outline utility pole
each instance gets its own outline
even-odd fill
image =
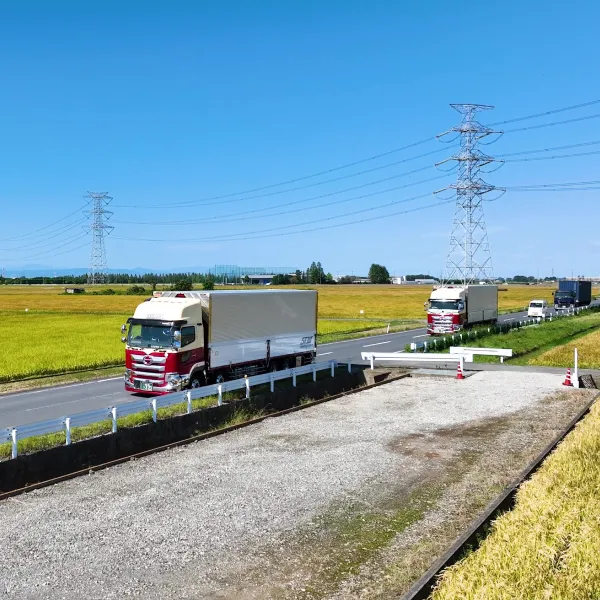
[[[494,190],[505,192],[504,188],[498,188],[483,181],[479,175],[483,168],[494,163],[504,163],[481,152],[476,146],[486,136],[503,134],[482,125],[475,120],[475,115],[478,111],[492,109],[492,106],[469,104],[451,104],[462,116],[462,122],[448,131],[436,136],[440,139],[454,132],[460,140],[460,149],[457,153],[435,165],[438,166],[455,160],[458,166],[457,182],[434,193],[450,190],[456,190],[456,205],[446,264],[446,280],[461,279],[464,285],[493,277],[492,262],[483,209],[484,196]]]
[[[92,222],[85,227],[92,232],[92,247],[87,282],[89,284],[96,284],[105,283],[107,279],[107,265],[104,238],[115,228],[105,223],[114,213],[105,208],[113,199],[105,193],[88,192],[86,198],[91,208],[83,212]]]

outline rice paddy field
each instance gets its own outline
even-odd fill
[[[3,338],[12,342],[7,358],[0,363],[0,382],[117,364],[123,360],[123,346],[120,341],[120,326],[142,300],[142,296],[112,295],[65,295],[63,287],[38,285],[2,285],[0,289],[0,319]],[[420,326],[424,317],[423,305],[431,290],[430,286],[398,286],[344,285],[340,286],[319,286],[319,321],[318,330],[320,343],[381,332],[391,323],[391,332]],[[501,311],[515,310],[527,305],[532,298],[551,298],[553,288],[538,286],[511,286],[500,290],[499,299]],[[123,290],[129,286],[116,286],[112,289]]]
[[[578,362],[580,368],[589,369],[600,369],[600,329],[578,338],[568,343],[553,348],[531,359],[528,364],[546,366],[572,366],[574,358],[574,349],[578,348]]]
[[[490,534],[479,549],[446,571],[433,595],[431,600],[512,600],[518,598],[530,600],[592,600],[600,597],[600,463],[597,459],[600,455],[600,404],[596,403],[589,414],[544,463],[539,471],[519,489],[515,508],[495,521]]]

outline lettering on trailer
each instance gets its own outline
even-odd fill
[[[311,346],[312,344],[313,336],[309,336],[307,337],[303,337],[301,342],[301,346]]]

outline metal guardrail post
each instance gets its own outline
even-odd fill
[[[312,370],[313,378],[313,382],[316,382],[317,378],[317,371],[315,366],[313,366]]]
[[[222,395],[222,384],[219,384],[217,389],[218,391],[218,406],[222,406],[223,402]]]
[[[116,433],[117,431],[117,408],[116,406],[111,408],[112,424],[112,433]]]
[[[272,373],[270,376],[270,389],[271,393],[274,393],[275,389],[275,377]]]
[[[330,361],[331,365],[331,376],[334,377],[335,375],[335,361],[331,360],[333,361]]]
[[[187,404],[187,414],[190,414],[192,411],[192,404],[191,391],[189,390],[185,393]]]
[[[157,421],[157,400],[158,399],[154,398],[151,400],[152,418],[153,422],[156,423]]]
[[[374,357],[371,353],[370,358],[370,366],[371,370],[374,370]]]
[[[12,446],[11,451],[11,458],[13,459],[17,458],[18,454],[18,447],[17,440],[18,436],[16,427],[11,430],[11,442]]]
[[[250,397],[250,382],[247,376],[247,375],[244,376],[245,380],[246,398],[247,399],[251,398]],[[294,380],[294,387],[295,385],[295,378]]]
[[[295,387],[297,386],[296,379],[296,373],[293,369],[292,371],[292,383],[293,387]]]
[[[352,361],[349,357],[349,359],[347,359],[347,363],[348,373],[351,373],[352,371]]]
[[[69,417],[65,418],[65,429],[66,441],[66,445],[70,445],[71,443],[71,419],[72,418]]]

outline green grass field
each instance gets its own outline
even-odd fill
[[[11,340],[11,350],[0,366],[0,382],[118,364],[123,360],[124,352],[120,339],[119,327],[144,297],[121,295],[104,296],[88,295],[65,295],[62,287],[52,286],[2,285],[0,289],[0,311],[5,339]],[[392,332],[421,326],[424,318],[423,304],[430,292],[430,286],[397,286],[344,285],[340,286],[319,286],[319,344],[384,332],[390,322]],[[504,311],[522,307],[533,297],[550,297],[553,288],[538,286],[510,286],[499,292],[499,305]],[[128,286],[112,286],[123,290]]]

